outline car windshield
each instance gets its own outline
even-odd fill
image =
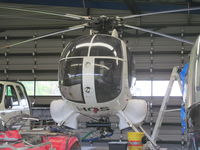
[[[0,84],[0,102],[1,104],[3,93],[3,86],[4,85]]]

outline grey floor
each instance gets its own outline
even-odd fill
[[[95,143],[91,144],[87,143],[82,143],[82,145],[81,150],[109,150],[108,144],[106,143]]]
[[[95,143],[91,144],[87,143],[82,143],[82,145],[81,150],[109,150],[109,148],[108,143],[103,143],[103,142],[101,143]],[[161,144],[159,145],[163,148],[167,148],[167,150],[186,150],[186,148],[182,148],[181,145],[177,144]]]

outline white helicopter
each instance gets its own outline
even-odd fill
[[[78,125],[77,119],[79,115],[85,115],[90,117],[99,119],[98,126],[102,123],[109,123],[109,119],[110,115],[117,115],[119,118],[119,126],[120,130],[131,127],[138,132],[137,128],[142,124],[146,117],[148,112],[148,106],[145,100],[132,99],[130,92],[131,81],[134,76],[134,60],[130,55],[127,47],[124,41],[118,38],[122,36],[122,29],[132,29],[154,34],[189,44],[193,44],[193,42],[157,32],[135,26],[132,26],[124,23],[124,20],[138,17],[172,13],[188,11],[200,10],[200,8],[190,8],[142,14],[133,15],[122,17],[117,16],[113,17],[102,16],[98,17],[82,16],[70,14],[61,15],[61,14],[50,13],[41,11],[7,7],[0,7],[0,9],[4,9],[18,11],[51,15],[85,21],[87,23],[71,27],[65,30],[48,34],[2,47],[3,48],[9,48],[21,44],[41,39],[47,37],[80,29],[89,29],[90,33],[91,34],[79,37],[70,42],[63,50],[59,63],[59,86],[63,100],[56,100],[51,103],[50,110],[52,118],[59,124],[75,129],[79,128]]]
[[[188,148],[192,150],[196,150],[200,148],[200,139],[199,135],[200,127],[200,121],[199,117],[200,111],[200,56],[200,36],[199,36],[196,41],[191,51],[189,64],[188,69],[186,76],[185,82],[184,97],[186,114],[187,126],[188,139],[189,143],[189,147]]]

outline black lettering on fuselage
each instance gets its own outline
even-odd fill
[[[99,107],[101,108],[93,107],[77,107],[78,110],[81,111],[91,112],[95,110],[95,111],[99,112],[97,111],[109,111],[110,110],[109,107]]]

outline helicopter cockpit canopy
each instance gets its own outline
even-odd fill
[[[120,93],[122,88],[122,70],[123,54],[121,40],[111,36],[98,34],[99,35],[93,35],[83,36],[76,39],[69,43],[65,48],[61,56],[59,70],[59,84],[61,91],[62,96],[66,99],[74,102],[83,103],[87,103],[87,94],[91,92],[93,96],[97,103],[101,103],[110,101],[117,97]]]

